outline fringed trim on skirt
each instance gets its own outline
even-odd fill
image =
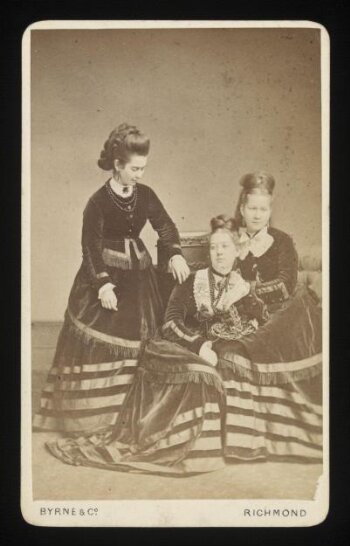
[[[318,363],[312,366],[293,371],[263,372],[251,369],[255,367],[252,363],[252,368],[248,368],[230,360],[220,359],[220,375],[224,381],[232,379],[232,372],[244,380],[248,380],[256,384],[263,385],[281,385],[314,378],[322,373],[322,362]]]
[[[138,357],[140,353],[142,342],[139,340],[129,340],[105,334],[83,324],[82,322],[75,318],[71,311],[67,309],[65,325],[68,330],[69,334],[78,339],[79,341],[93,350],[102,347],[107,350],[114,360],[121,359],[133,359]]]
[[[124,253],[117,251],[111,249],[105,248],[102,254],[103,260],[106,265],[110,267],[113,267],[124,270],[131,270],[136,268],[130,254]],[[137,260],[137,268],[141,270],[145,270],[151,266],[152,262],[151,258],[148,252],[144,250],[140,252],[137,248],[135,243],[134,247]]]
[[[174,385],[180,384],[195,383],[197,384],[204,383],[208,386],[213,387],[219,392],[223,394],[224,392],[224,387],[221,379],[218,374],[214,374],[203,371],[195,371],[171,372],[151,371],[144,368],[140,368],[140,372],[143,372],[143,379],[149,382],[160,384]]]

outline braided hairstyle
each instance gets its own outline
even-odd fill
[[[261,171],[259,172],[246,174],[241,178],[240,183],[242,187],[235,212],[235,223],[237,228],[243,225],[243,218],[240,210],[242,205],[246,204],[249,195],[256,194],[272,196],[275,185],[275,180],[273,176],[265,172]]]
[[[150,139],[140,131],[136,126],[123,123],[113,130],[105,142],[97,163],[100,168],[104,170],[114,170],[114,161],[118,159],[122,167],[129,161],[131,154],[147,156],[150,148]]]

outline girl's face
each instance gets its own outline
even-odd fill
[[[210,236],[210,259],[213,269],[224,275],[228,274],[232,269],[235,260],[238,255],[235,244],[230,233],[225,230],[218,230]]]
[[[124,185],[134,185],[142,179],[147,162],[148,159],[147,156],[137,155],[139,154],[134,154],[130,156],[129,161],[122,166],[118,160],[115,161],[115,168],[119,176],[119,181]]]
[[[245,222],[248,232],[254,234],[263,228],[267,225],[271,215],[271,196],[262,194],[249,194],[247,197],[247,201],[240,207],[240,211]]]

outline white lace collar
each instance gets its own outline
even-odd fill
[[[273,245],[274,239],[268,232],[267,226],[264,227],[252,237],[249,236],[245,228],[240,228],[239,235],[239,240],[238,244],[239,248],[239,257],[241,260],[245,259],[248,253],[250,252],[256,257],[260,257]]]
[[[124,185],[118,181],[113,177],[112,177],[109,182],[110,186],[114,193],[123,198],[125,198],[130,197],[133,191],[133,185]],[[128,191],[123,191],[123,190],[126,186],[127,190]]]
[[[214,316],[214,310],[211,303],[209,281],[209,268],[199,270],[195,273],[193,290],[197,311],[204,315]],[[249,293],[250,289],[250,284],[244,280],[239,273],[232,271],[230,274],[229,281],[227,287],[216,306],[217,311],[226,311],[236,302]]]

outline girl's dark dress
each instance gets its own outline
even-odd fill
[[[133,379],[140,349],[145,340],[153,335],[163,318],[163,310],[155,273],[150,256],[139,235],[147,220],[158,233],[169,258],[181,252],[178,231],[153,190],[146,185],[137,184],[131,199],[123,200],[114,196],[108,182],[90,198],[84,211],[82,237],[83,260],[70,293],[64,324],[60,334],[54,359],[42,397],[40,410],[34,419],[34,426],[43,429],[71,432],[95,431],[115,423],[126,394]],[[118,302],[118,312],[103,308],[98,297],[99,289],[107,282],[114,284]]]
[[[259,280],[254,288],[260,299],[250,292],[250,283],[244,281],[238,273],[232,271],[230,282],[217,307],[213,307],[209,268],[198,271],[182,285],[175,288],[169,302],[164,324],[159,334],[147,343],[137,374],[115,426],[104,433],[75,440],[59,440],[49,446],[52,453],[67,463],[99,466],[112,469],[130,469],[169,474],[182,474],[210,471],[237,459],[290,459],[316,461],[322,458],[321,346],[321,309],[305,288],[296,289],[297,273],[297,256],[290,237],[278,230],[269,230],[269,247],[264,243],[251,250],[243,252],[239,267],[244,277],[251,281]],[[258,329],[237,339],[230,339],[230,328],[222,328],[223,336],[215,340],[216,325],[230,324],[227,314],[234,317],[257,318],[260,323]],[[218,363],[215,368],[199,356],[200,348],[207,338],[214,339],[213,346],[218,355]],[[265,301],[269,310],[269,318],[262,312],[261,299]]]

